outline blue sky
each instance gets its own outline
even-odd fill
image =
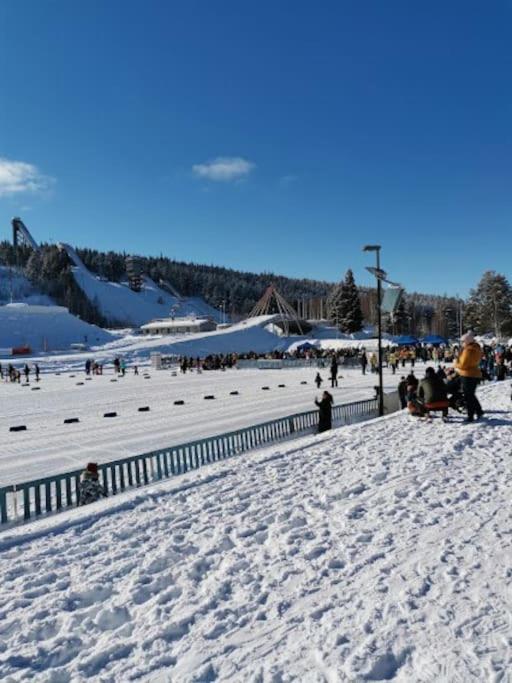
[[[0,238],[10,236],[10,217],[20,214],[38,240],[68,241],[77,245],[169,256],[176,259],[335,281],[351,266],[359,283],[372,281],[364,268],[370,259],[360,251],[363,244],[381,242],[383,266],[409,290],[465,294],[487,268],[500,271],[512,279],[512,77],[512,0],[411,2],[407,0],[300,1],[182,0],[3,0],[0,11]]]

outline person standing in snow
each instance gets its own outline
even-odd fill
[[[335,356],[334,355],[331,362],[330,371],[331,388],[337,387],[338,385],[337,374],[338,376],[338,364]]]
[[[389,353],[388,358],[388,363],[392,370],[392,374],[395,375],[397,367],[397,354],[393,351]]]
[[[39,382],[40,380],[40,369],[38,364],[36,363],[35,362],[34,368],[36,381]]]
[[[366,373],[366,369],[368,362],[367,356],[365,351],[363,351],[361,355],[360,361],[362,370],[362,374],[365,375]]]
[[[481,378],[480,363],[482,352],[480,345],[476,341],[472,331],[468,331],[461,339],[463,346],[455,367],[461,379],[461,384],[467,409],[468,416],[466,422],[474,422],[475,414],[478,420],[483,416],[483,410],[478,399],[475,394],[477,386]]]
[[[377,356],[374,351],[370,358],[371,371],[373,375],[373,373],[377,373],[377,367],[378,363]]]
[[[80,477],[80,482],[78,496],[78,505],[85,505],[97,501],[100,497],[104,497],[105,495],[103,488],[99,481],[98,467],[96,463],[88,463],[87,467],[82,473]]]
[[[29,381],[30,369],[27,363],[25,363],[24,368],[25,381],[28,383]]]
[[[321,375],[320,377],[320,373],[317,372],[317,374],[314,381],[317,386],[318,389],[320,389],[320,387],[323,381]]]
[[[412,386],[416,390],[418,386],[419,382],[419,381],[412,370],[411,370],[410,374],[407,376],[406,381],[407,386]]]
[[[332,425],[332,410],[333,396],[328,391],[324,391],[320,402],[315,398],[315,403],[319,409],[319,417],[318,432],[320,433],[331,429]]]

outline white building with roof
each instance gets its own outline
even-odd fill
[[[200,318],[189,316],[191,317],[160,318],[143,325],[139,328],[144,335],[165,335],[182,334],[215,331],[218,325],[210,318]]]

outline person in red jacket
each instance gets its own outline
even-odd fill
[[[483,411],[479,401],[475,394],[477,386],[481,378],[480,361],[482,357],[482,352],[481,348],[475,339],[472,331],[468,331],[461,339],[463,345],[463,349],[459,356],[455,367],[460,377],[464,397],[466,404],[468,416],[466,422],[473,422],[476,414],[477,419],[482,417]]]

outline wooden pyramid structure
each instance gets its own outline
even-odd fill
[[[268,286],[263,295],[253,308],[248,317],[250,318],[258,316],[267,315],[278,314],[286,336],[289,336],[291,327],[297,330],[299,334],[304,335],[304,326],[301,322],[295,310],[284,298],[278,291],[273,284]]]

